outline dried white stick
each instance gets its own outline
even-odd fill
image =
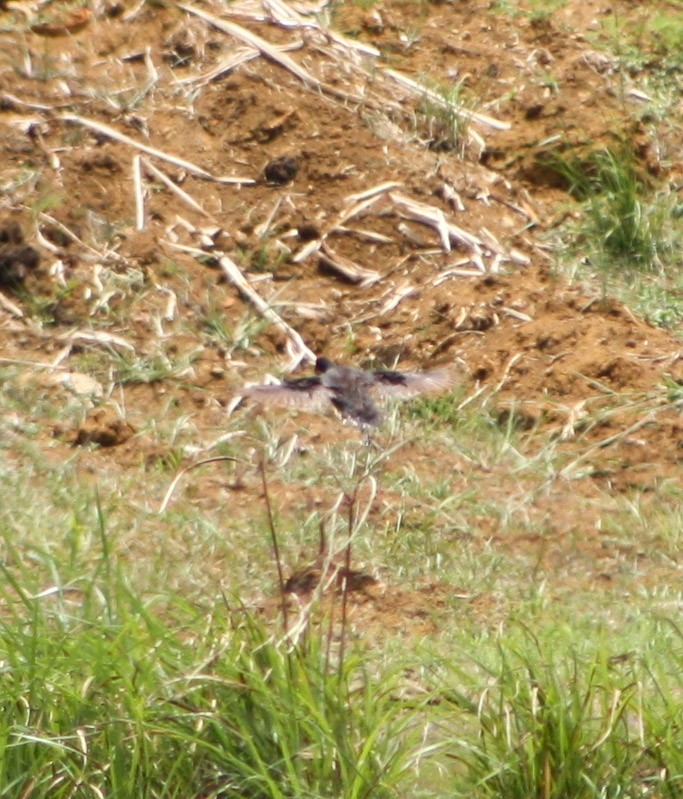
[[[145,226],[144,191],[142,180],[141,167],[141,155],[135,155],[132,161],[133,183],[133,187],[136,211],[136,230],[143,230]]]
[[[515,353],[508,361],[503,371],[503,374],[497,385],[493,388],[489,395],[485,400],[483,404],[485,406],[487,405],[489,400],[496,394],[500,392],[507,381],[512,367],[523,357],[523,353]]]
[[[359,228],[352,228],[341,225],[335,228],[335,233],[343,233],[357,236],[368,241],[379,243],[393,243],[396,239],[376,232],[371,230]]]
[[[315,355],[305,343],[299,333],[282,319],[264,299],[251,287],[239,268],[226,254],[217,251],[212,254],[223,272],[230,281],[238,290],[256,309],[265,319],[273,324],[285,334],[288,340],[287,348],[292,362],[291,368],[295,368],[300,363],[305,360],[314,363],[316,359]],[[167,241],[165,243],[178,250],[192,254],[196,257],[206,258],[207,253],[203,250]]]
[[[395,188],[400,188],[401,184],[394,181],[388,181],[359,193],[349,195],[343,199],[344,204],[354,203],[354,204],[387,192]]]
[[[256,49],[251,47],[240,48],[236,53],[235,53],[222,61],[214,68],[208,72],[198,75],[189,76],[178,81],[178,85],[183,85],[193,83],[207,84],[244,63],[260,56],[260,52]]]
[[[404,284],[395,288],[387,298],[378,312],[379,317],[385,315],[396,308],[405,297],[415,297],[418,293],[416,287],[405,282]]]
[[[11,107],[13,105],[19,105],[37,110],[48,111],[54,110],[54,106],[28,102],[17,97],[9,93],[5,92],[0,95],[1,102]],[[69,101],[58,105],[63,106],[71,105],[73,101]]]
[[[191,76],[178,81],[178,85],[197,83],[204,85],[243,64],[262,55],[258,49],[251,47],[242,47],[230,56],[219,63],[218,65],[208,72],[198,75]],[[302,38],[287,45],[276,47],[283,52],[299,49],[305,44]]]
[[[433,228],[438,232],[444,252],[450,252],[451,248],[450,241],[449,228],[442,210],[436,207],[423,203],[417,202],[406,196],[397,192],[390,192],[388,196],[394,206],[408,218],[429,226]]]
[[[162,182],[186,204],[190,207],[212,220],[214,218],[190,195],[178,186],[166,175],[147,160],[143,158],[143,163],[146,169]]]
[[[479,238],[465,231],[452,223],[447,221],[441,209],[425,203],[415,201],[411,198],[398,192],[391,191],[388,196],[391,202],[404,214],[411,219],[436,228],[443,242],[445,237],[448,241],[448,252],[450,248],[450,239],[466,244],[474,249],[480,247],[483,243]]]
[[[0,291],[0,308],[8,312],[12,315],[18,318],[22,318],[24,314],[22,310],[2,293]]]
[[[254,230],[254,232],[260,241],[266,236],[267,236],[275,217],[279,210],[283,200],[282,195],[279,195],[276,200],[269,214],[264,222],[258,225]]]
[[[319,257],[323,263],[349,281],[362,287],[368,287],[379,281],[383,277],[380,273],[374,270],[369,270],[362,267],[351,260],[334,252],[327,244],[323,243],[320,248]]]
[[[503,131],[511,129],[511,124],[476,112],[468,109],[457,108],[436,92],[414,81],[401,73],[391,69],[384,69],[384,73],[416,95],[428,97],[432,102],[446,107],[455,114],[464,118],[495,129]]]
[[[250,286],[237,266],[227,255],[223,254],[218,259],[218,263],[223,272],[238,290],[250,301],[263,317],[280,329],[288,337],[288,348],[293,368],[304,360],[314,363],[316,359],[316,355],[305,343],[299,333],[282,319]]]
[[[509,316],[523,322],[532,322],[533,318],[527,314],[506,306],[502,306],[501,309],[504,312]]]
[[[227,34],[259,50],[263,55],[291,72],[309,86],[320,87],[321,82],[305,69],[283,53],[277,48],[256,34],[235,23],[214,16],[198,8],[180,3],[178,7],[190,14],[197,16]]]
[[[193,163],[186,160],[157,149],[136,140],[103,123],[73,114],[65,114],[60,117],[63,121],[82,125],[96,131],[121,143],[171,163],[203,178],[217,182],[226,183],[254,184],[255,180],[247,178],[217,177]]]
[[[76,329],[58,337],[66,342],[83,341],[90,343],[110,345],[119,347],[125,350],[135,352],[135,347],[122,337],[102,331],[88,331]]]
[[[350,220],[361,213],[381,199],[383,195],[375,194],[341,211],[331,225],[328,232],[335,230],[339,226],[343,225]]]
[[[432,285],[437,286],[444,282],[451,277],[474,277],[481,278],[481,270],[471,270],[452,268],[454,269],[449,269],[441,273],[431,281]],[[471,259],[467,259],[468,264]]]
[[[40,219],[45,221],[57,228],[73,241],[91,253],[91,255],[99,259],[112,258],[120,262],[124,259],[113,250],[106,250],[102,252],[84,242],[71,229],[49,214],[41,211]],[[50,250],[53,245],[48,246],[43,238],[41,244]],[[41,239],[39,228],[36,231],[36,237]],[[60,248],[55,248],[54,253],[58,252]]]
[[[323,238],[313,240],[305,244],[291,259],[293,263],[299,263],[305,260],[314,253],[320,250],[323,242]]]
[[[146,87],[145,86],[147,92],[158,82],[159,78],[158,72],[153,62],[151,55],[151,46],[145,47],[144,62],[148,72],[148,79]]]
[[[335,31],[328,29],[323,32],[332,42],[348,50],[349,49],[357,51],[370,56],[379,57],[382,52],[373,46],[363,42],[350,39]]]
[[[46,369],[50,370],[55,368],[53,363],[49,363],[37,362],[29,360],[0,357],[0,364],[27,366],[38,369]]]
[[[262,0],[262,4],[276,22],[283,27],[290,28],[294,28],[307,27],[319,29],[319,24],[314,20],[307,20],[297,11],[280,0]]]

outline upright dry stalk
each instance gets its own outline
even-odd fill
[[[275,558],[278,577],[278,582],[285,633],[289,630],[289,622],[285,592],[285,585],[279,548],[272,510],[272,506],[270,500],[265,465],[265,459],[262,454],[259,463],[259,470],[261,477],[264,495],[264,501],[267,513],[273,551]]]

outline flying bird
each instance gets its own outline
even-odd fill
[[[365,428],[377,426],[381,423],[383,415],[378,405],[378,400],[389,398],[408,398],[422,394],[437,394],[449,390],[454,385],[454,373],[449,367],[441,367],[421,372],[382,370],[369,371],[354,367],[336,364],[321,356],[316,360],[314,376],[286,380],[279,384],[249,386],[242,390],[242,395],[265,405],[295,407],[305,410],[323,412],[331,405],[344,417]]]

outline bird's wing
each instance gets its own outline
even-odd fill
[[[293,407],[316,412],[325,411],[331,400],[332,392],[321,384],[318,378],[304,378],[273,385],[260,385],[245,387],[240,394],[245,397],[265,405],[284,407]]]
[[[407,372],[387,370],[379,370],[374,372],[375,390],[383,396],[388,397],[409,397],[421,394],[435,394],[445,392],[454,387],[456,381],[454,371],[448,367],[441,367],[421,372]]]

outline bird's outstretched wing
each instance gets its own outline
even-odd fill
[[[325,411],[332,399],[332,391],[323,385],[318,377],[308,377],[295,380],[285,381],[280,384],[247,386],[240,392],[243,396],[265,405],[297,408],[314,412],[321,412]]]
[[[408,372],[388,370],[378,370],[373,372],[375,389],[379,394],[385,397],[402,397],[406,398],[422,394],[433,394],[445,392],[453,388],[456,382],[455,372],[450,367],[439,367],[421,372]]]

